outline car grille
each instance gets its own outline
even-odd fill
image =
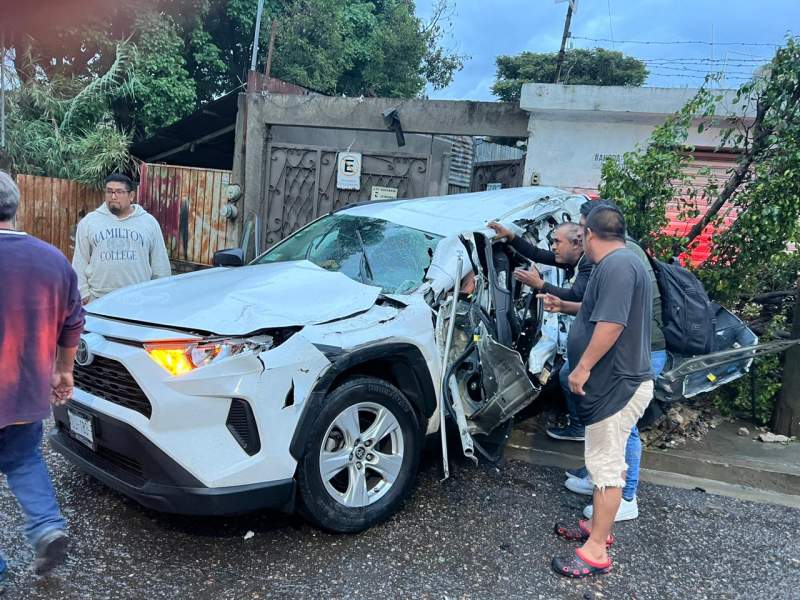
[[[96,355],[94,359],[88,366],[74,365],[74,380],[75,386],[84,391],[108,401],[130,409],[150,418],[152,413],[152,407],[147,397],[125,367],[117,361]]]
[[[251,406],[244,399],[233,398],[231,404],[226,422],[226,426],[234,438],[248,455],[255,455],[260,449],[260,439]]]

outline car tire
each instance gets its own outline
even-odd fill
[[[377,378],[359,377],[347,381],[329,393],[320,412],[310,429],[298,470],[298,487],[301,513],[310,521],[321,528],[334,532],[349,533],[362,531],[386,519],[398,510],[414,487],[424,441],[423,424],[409,401],[395,386]]]

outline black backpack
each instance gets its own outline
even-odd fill
[[[712,351],[715,332],[715,311],[700,281],[688,270],[675,263],[670,264],[655,260],[648,255],[655,274],[661,295],[662,311],[662,327],[667,349],[672,352],[683,356],[706,354]]]

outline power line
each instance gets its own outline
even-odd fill
[[[712,42],[706,41],[655,41],[633,40],[613,40],[605,38],[592,38],[588,37],[572,36],[572,38],[578,40],[624,44],[662,45],[712,45]],[[714,42],[713,45],[720,46],[760,46],[777,48],[781,44],[776,44],[757,42]]]

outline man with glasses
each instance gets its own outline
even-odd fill
[[[119,288],[171,275],[171,268],[161,229],[156,219],[135,202],[136,194],[132,180],[125,175],[113,174],[105,179],[105,201],[101,206],[84,217],[77,226],[73,266],[78,276],[80,295],[84,304]]]

